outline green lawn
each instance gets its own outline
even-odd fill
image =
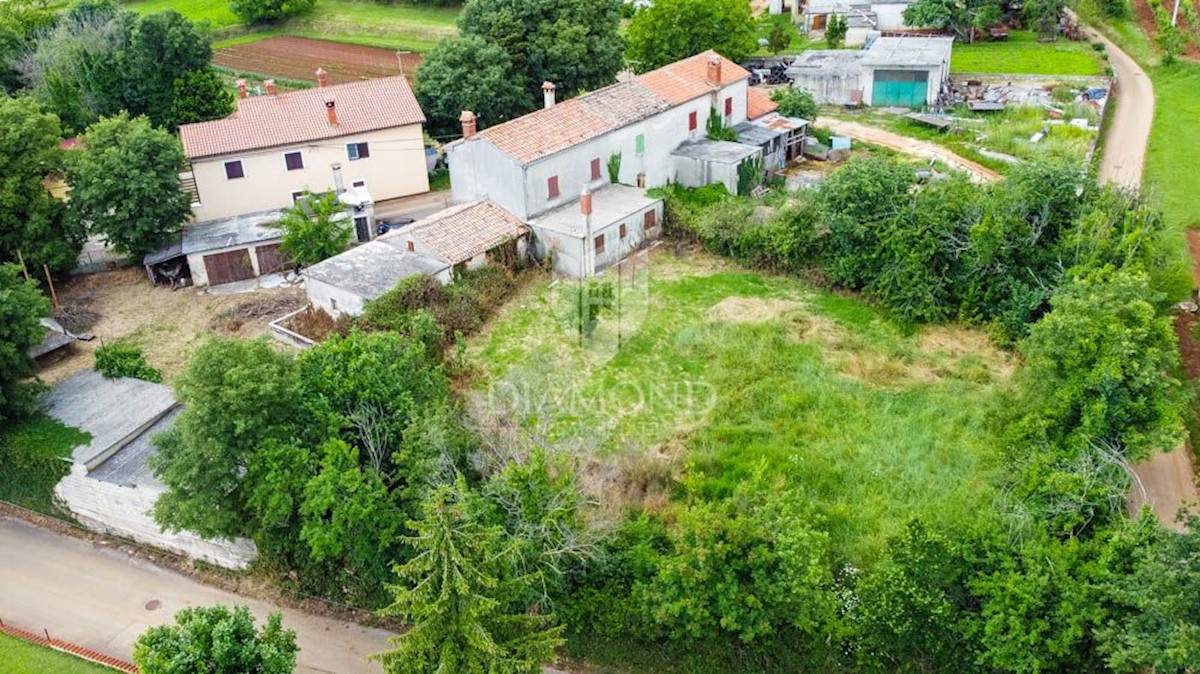
[[[28,643],[4,634],[0,633],[0,674],[112,674],[112,670],[60,652]]]
[[[1050,75],[1074,75],[1091,76],[1104,74],[1105,63],[1101,55],[1088,42],[1072,42],[1064,40],[1048,43],[1039,42],[1034,34],[1028,31],[1012,31],[1008,40],[1001,42],[979,42],[972,44],[956,42],[952,51],[951,72]]]
[[[28,418],[12,423],[0,431],[0,499],[46,514],[55,514],[52,502],[53,487],[68,471],[71,452],[73,448],[88,441],[89,435],[40,414],[36,414]]]
[[[611,468],[646,506],[642,486],[651,476],[687,465],[706,493],[723,495],[761,464],[804,487],[828,519],[836,559],[869,564],[887,538],[909,517],[919,514],[933,522],[962,524],[994,497],[989,480],[997,446],[985,428],[986,407],[1013,367],[1006,355],[994,349],[981,333],[951,328],[930,328],[911,335],[860,301],[817,290],[795,278],[763,276],[701,254],[677,260],[664,254],[654,256],[648,292],[624,289],[620,325],[615,309],[603,314],[592,338],[581,340],[566,320],[574,284],[539,285],[512,302],[486,333],[471,340],[467,360],[481,368],[477,389],[480,399],[515,407],[518,420],[541,426],[552,440],[594,446],[601,474]]]
[[[775,15],[765,14],[758,18],[756,38],[767,38],[776,24],[782,25],[791,37],[788,48],[783,51],[780,55],[794,55],[810,48],[825,48],[824,43],[816,43],[812,42],[792,24],[790,14]],[[774,54],[768,47],[760,47],[755,55],[769,56]]]
[[[208,21],[213,29],[217,47],[249,42],[275,35],[294,35],[413,51],[428,51],[440,41],[456,33],[457,8],[434,8],[349,0],[321,0],[312,12],[270,29],[249,32],[228,9],[228,0],[140,0],[126,5],[143,13],[174,9],[194,21]]]

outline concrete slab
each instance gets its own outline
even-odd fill
[[[296,286],[301,282],[299,278],[290,272],[277,272],[239,281],[210,286],[197,292],[215,295],[230,295],[254,292],[261,290]]]
[[[74,449],[72,460],[93,469],[156,422],[177,405],[170,387],[134,379],[106,379],[94,370],[88,369],[77,373],[59,383],[43,399],[42,404],[47,414],[65,424],[91,434],[91,442]]]
[[[157,451],[150,441],[155,435],[170,429],[175,419],[182,411],[182,407],[176,407],[120,449],[88,474],[89,478],[100,480],[121,486],[148,486],[161,488],[165,486],[153,474],[148,465],[149,459],[156,455]]]

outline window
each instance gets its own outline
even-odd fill
[[[365,186],[365,181],[363,180],[352,181],[352,188],[366,187]]]
[[[347,144],[347,152],[349,160],[352,161],[370,157],[368,143],[364,142],[360,143],[353,143]]]
[[[621,223],[619,226],[619,239],[624,240],[627,236],[627,227],[625,223]]]
[[[698,125],[697,116],[697,112],[693,111],[689,113],[688,123],[688,127],[689,131],[695,131]]]
[[[415,245],[413,240],[408,240],[407,243],[407,251],[411,252],[415,252]]]
[[[635,139],[635,150],[636,154],[640,155],[644,153],[645,147],[645,139],[644,134],[638,134]]]
[[[591,181],[599,180],[601,177],[601,167],[599,158],[595,158],[590,161]]]
[[[298,203],[302,199],[303,195],[303,191],[293,191],[291,194],[293,204]]]
[[[338,310],[337,302],[335,298],[330,298],[331,308],[334,312],[337,312]]]
[[[651,210],[644,213],[643,227],[647,230],[656,226],[657,222],[657,215],[655,210]]]
[[[557,198],[560,194],[558,176],[552,176],[547,179],[548,194],[548,198],[552,199]]]
[[[603,254],[605,250],[605,237],[603,234],[595,237],[594,241],[595,253],[599,255]]]
[[[295,152],[284,153],[284,157],[287,171],[299,170],[304,168],[303,158],[301,152]]]
[[[226,176],[228,180],[244,178],[244,171],[242,163],[240,160],[225,162],[224,166]]]
[[[726,97],[724,104],[724,113],[727,117],[733,115],[733,101],[732,97]]]
[[[636,180],[636,187],[644,189],[646,186],[646,173],[638,173]]]

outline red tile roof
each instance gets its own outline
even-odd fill
[[[767,90],[757,87],[750,87],[748,91],[747,102],[747,120],[753,120],[775,111],[778,109],[778,104],[771,99]]]
[[[480,200],[449,207],[393,233],[385,234],[381,239],[410,236],[433,249],[438,256],[451,264],[457,264],[468,260],[524,233],[525,227],[522,222],[506,210],[487,200]]]
[[[186,154],[192,160],[259,149],[291,145],[422,123],[426,120],[406,79],[398,76],[284,93],[274,96],[257,96],[239,100],[237,112],[225,119],[180,126],[180,134]],[[325,105],[327,98],[335,100],[338,124],[329,125]]]
[[[749,72],[712,51],[708,51],[644,74],[631,80],[600,89],[481,131],[477,136],[488,140],[521,164],[527,164],[663,111],[711,92],[713,87],[707,82],[707,64],[709,57],[716,56],[722,59],[721,87],[749,77]]]

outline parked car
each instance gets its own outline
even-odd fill
[[[405,217],[394,217],[392,218],[380,218],[376,220],[377,228],[377,235],[381,235],[389,231],[397,230],[414,222],[415,218]]]

